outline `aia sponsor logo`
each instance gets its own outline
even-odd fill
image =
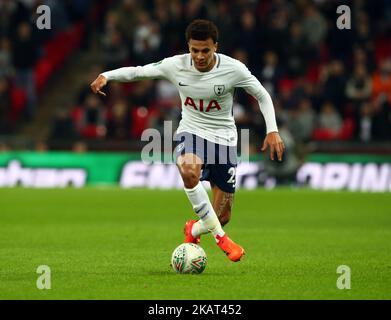
[[[203,99],[198,100],[194,100],[194,99],[190,97],[186,97],[184,104],[186,106],[192,107],[195,109],[194,110],[202,112],[209,112],[214,109],[221,110],[221,106],[219,105],[218,101],[214,100],[210,100],[207,106],[206,107],[207,100],[205,103]],[[195,102],[197,101],[198,103]]]

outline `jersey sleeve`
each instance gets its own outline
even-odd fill
[[[147,79],[165,79],[170,80],[170,68],[172,70],[173,62],[173,58],[166,58],[160,61],[142,66],[130,67],[125,67],[101,73],[108,81],[113,81],[126,82],[142,80]]]
[[[278,132],[273,103],[270,95],[255,76],[251,74],[251,73],[243,63],[239,62],[237,64],[237,72],[236,70],[237,81],[235,87],[239,87],[244,89],[247,93],[251,95],[257,99],[261,112],[265,120],[267,133],[274,132]]]

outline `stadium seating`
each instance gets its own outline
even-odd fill
[[[54,38],[45,43],[43,47],[44,55],[36,64],[34,68],[34,76],[37,92],[41,93],[47,84],[54,72],[58,71],[66,60],[78,47],[82,41],[85,29],[84,23],[76,23],[68,30],[57,33]],[[19,119],[26,104],[26,93],[20,88],[13,88],[11,92],[12,110],[11,115],[13,122]]]

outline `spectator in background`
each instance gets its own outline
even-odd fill
[[[30,8],[25,5],[22,1],[8,0],[2,0],[0,3],[0,31],[2,36],[6,36],[13,37],[15,30],[14,28],[22,22],[29,21],[30,17]]]
[[[80,45],[80,49],[86,51],[90,49],[92,44],[92,36],[95,29],[96,31],[94,24],[93,26],[93,21],[95,18],[93,14],[91,14],[91,8],[96,5],[94,0],[75,0],[61,1],[67,8],[63,11],[67,11],[68,16],[70,23],[75,24],[73,23],[84,24],[85,28],[84,29],[84,38]]]
[[[53,120],[52,121],[52,127],[50,137],[55,140],[59,139],[60,140],[74,139],[76,137],[76,133],[73,121],[70,114],[68,110],[63,108],[59,108],[56,112]]]
[[[320,96],[320,92],[318,84],[310,81],[304,81],[303,86],[303,88],[304,98],[310,100],[312,107],[315,112],[319,112],[320,106],[323,101],[323,97]]]
[[[8,36],[12,18],[13,13],[15,12],[17,3],[15,1],[9,0],[2,0],[4,1],[0,1],[0,35],[3,36]]]
[[[258,41],[253,40],[259,38],[259,31],[257,27],[256,19],[254,13],[251,9],[247,8],[243,10],[240,16],[239,24],[237,30],[237,37],[235,46],[242,49],[247,53],[249,66],[250,69],[254,69],[257,67],[259,51],[258,45]]]
[[[179,109],[181,104],[179,94],[177,88],[170,82],[166,80],[158,80],[156,84],[156,92],[158,103],[166,107],[175,107]]]
[[[303,31],[303,35],[311,50],[315,54],[312,57],[313,60],[317,55],[319,58],[319,50],[320,46],[324,39],[326,35],[327,30],[327,26],[326,22],[324,18],[317,8],[314,3],[307,3],[304,9],[304,18],[302,23]]]
[[[263,66],[258,76],[258,78],[269,93],[273,96],[276,94],[278,87],[278,83],[282,75],[282,71],[279,65],[277,55],[272,51],[267,51],[264,55],[264,61]]]
[[[117,20],[116,21],[116,25],[123,34],[125,42],[133,42],[133,37],[134,27],[136,24],[136,20],[140,10],[139,7],[139,2],[135,0],[122,0],[116,11]]]
[[[161,43],[161,36],[159,26],[156,22],[152,21],[150,15],[145,11],[141,11],[138,17],[137,23],[134,29],[134,34],[133,36],[134,40],[133,51],[135,59],[136,59],[135,64],[138,65],[144,65],[150,63],[156,59],[159,59],[159,51]]]
[[[232,55],[233,58],[238,60],[242,62],[242,63],[247,65],[248,63],[248,53],[242,48],[238,47],[233,50]]]
[[[252,146],[259,146],[260,143],[262,143],[259,138],[259,134],[256,134],[256,131],[253,130],[254,126],[254,122],[252,117],[252,113],[248,112],[244,106],[238,102],[234,101],[232,109],[234,118],[238,133],[238,143],[239,143],[238,147],[241,153],[250,154],[258,151],[253,150]],[[249,141],[246,139],[240,140],[242,139],[243,129],[248,130],[249,137]]]
[[[323,69],[323,73],[321,76],[321,80],[323,84],[323,96],[329,101],[336,107],[338,112],[342,115],[344,114],[345,93],[346,79],[345,70],[342,61],[338,60],[333,60]]]
[[[285,44],[283,52],[283,58],[289,75],[294,76],[303,75],[305,71],[307,63],[306,59],[308,56],[308,44],[303,34],[302,27],[300,23],[296,21],[293,21],[289,28],[289,36]]]
[[[114,82],[109,84],[110,91],[109,91],[105,100],[105,104],[110,108],[116,103],[119,101],[127,98],[125,91],[124,86],[122,83],[118,83]]]
[[[207,9],[205,5],[202,0],[189,0],[184,3],[183,7],[184,19],[184,24],[188,24],[195,19],[206,19],[207,17]]]
[[[0,77],[0,134],[9,133],[11,129],[9,115],[10,117],[11,107],[11,100],[9,87],[9,83],[7,79],[3,77]]]
[[[324,55],[322,60],[336,59],[341,60],[348,64],[350,56],[353,40],[352,31],[348,29],[342,29],[344,30],[339,29],[334,20],[333,24],[329,22],[329,31],[325,40],[325,46],[322,53],[327,55],[327,59]],[[335,16],[335,9],[333,13]]]
[[[10,146],[5,143],[0,141],[0,153],[5,152],[3,153],[7,152],[11,151],[11,150]]]
[[[170,42],[169,42],[172,46],[171,51],[174,55],[181,52],[185,52],[187,49],[186,44],[178,34],[176,30],[183,30],[186,26],[185,22],[183,18],[183,6],[180,0],[172,0],[174,1],[169,1],[169,5],[168,5],[170,13],[171,24],[171,28],[172,32],[170,36]]]
[[[179,124],[180,119],[181,115],[181,107],[180,109],[181,104],[180,97],[176,87],[170,82],[166,80],[159,80],[156,84],[156,90],[157,102],[158,106],[163,108],[166,120],[172,121],[173,128],[177,128]]]
[[[130,134],[131,120],[130,111],[126,100],[119,100],[112,106],[109,118],[107,121],[107,138],[111,139],[120,140],[125,140],[129,138]]]
[[[9,39],[5,37],[1,37],[3,38],[0,38],[0,78],[10,78],[13,74],[13,68],[11,59],[12,59],[11,45]]]
[[[283,106],[286,110],[291,110],[297,107],[298,102],[293,94],[293,88],[288,85],[280,85],[279,95],[278,96]]]
[[[373,140],[380,141],[390,141],[391,137],[391,105],[386,101],[382,103],[379,101],[372,104],[373,115],[372,126]]]
[[[289,22],[290,18],[293,16],[294,10],[294,6],[291,1],[287,0],[273,0],[275,1],[270,1],[269,6],[269,8],[267,14],[272,15],[277,12],[279,12],[279,17],[283,17],[285,21],[284,22],[284,23]]]
[[[251,119],[248,112],[246,112],[246,110],[244,106],[239,103],[235,102],[233,104],[233,114],[238,131],[240,131],[240,129],[249,129],[251,126]]]
[[[231,49],[235,47],[235,39],[234,35],[235,33],[234,22],[234,18],[230,13],[230,3],[227,1],[221,0],[217,2],[215,18],[214,16],[213,20],[220,31],[219,38],[220,38],[219,43],[219,51],[227,55]]]
[[[36,110],[36,95],[35,80],[33,70],[38,58],[38,47],[32,33],[32,28],[29,23],[23,22],[17,26],[17,35],[13,41],[12,54],[12,59],[15,70],[15,85],[25,90],[27,95],[27,106],[25,115],[27,119],[31,119],[34,117]]]
[[[322,105],[320,113],[318,117],[318,125],[319,129],[323,130],[323,131],[328,133],[330,137],[334,137],[337,136],[340,132],[342,128],[343,123],[342,119],[340,115],[337,111],[334,105],[330,102],[326,102]]]
[[[251,105],[251,100],[252,98],[241,88],[236,88],[235,95],[235,101],[244,107],[246,111],[250,114],[254,113],[253,112],[253,109]],[[244,49],[240,48],[236,48],[231,54],[233,58],[238,60],[245,64],[246,65],[248,65],[248,55],[246,51]]]
[[[115,69],[127,64],[128,58],[128,51],[126,43],[124,41],[122,33],[118,30],[112,30],[106,38],[102,49],[103,51],[103,56],[105,63],[105,69]]]
[[[346,89],[345,93],[347,98],[352,102],[354,107],[356,107],[365,101],[369,100],[371,94],[372,86],[371,79],[367,72],[366,66],[363,64],[357,64],[354,69],[353,74],[347,82]]]
[[[290,12],[288,8],[287,10],[288,4],[284,1],[277,1],[271,8],[269,13],[264,32],[256,34],[255,37],[259,39],[260,38],[262,43],[267,43],[268,49],[274,51],[281,58],[285,50],[285,46],[289,38],[289,34]],[[262,29],[259,31],[263,31],[263,27]]]
[[[353,44],[362,48],[366,51],[373,51],[374,48],[372,40],[372,37],[370,29],[369,18],[367,14],[363,11],[359,11],[357,14],[356,22],[354,25],[354,37]]]
[[[313,109],[310,99],[303,99],[298,103],[298,107],[293,109],[289,111],[289,119],[286,123],[287,127],[294,138],[298,143],[304,143],[308,142],[311,138],[316,122],[316,114]]]
[[[88,151],[88,146],[86,142],[82,141],[77,141],[73,144],[72,149],[72,151],[75,153],[84,153]]]
[[[135,81],[133,89],[130,95],[129,94],[129,98],[131,105],[138,106],[142,106],[146,107],[151,105],[155,102],[156,94],[156,93],[153,80],[146,80],[142,81],[136,82]]]
[[[162,1],[155,1],[156,5],[154,9],[153,15],[153,19],[157,22],[160,28],[161,43],[164,44],[159,47],[159,54],[157,60],[171,54],[171,50],[173,50],[172,38],[172,34],[176,31],[173,27],[173,24],[170,18],[170,11],[166,9],[166,4],[164,0]]]
[[[374,53],[365,51],[362,47],[356,46],[353,48],[352,57],[352,65],[355,66],[361,64],[366,66],[369,73],[371,74],[375,71],[376,67],[376,65],[373,54]]]
[[[35,151],[38,152],[43,153],[48,151],[49,149],[49,148],[46,141],[44,140],[39,140],[37,141],[36,142],[34,148]]]
[[[109,10],[106,15],[104,19],[104,24],[102,32],[102,42],[103,46],[110,42],[111,35],[113,32],[121,30],[120,25],[119,16],[119,12],[118,12],[114,10]]]
[[[103,138],[106,134],[106,130],[105,113],[101,102],[98,96],[92,94],[88,94],[78,116],[76,117],[76,121],[75,126],[77,131],[81,137],[86,138]]]
[[[378,70],[374,74],[372,78],[372,98],[376,103],[380,104],[387,101],[388,104],[391,105],[391,58],[381,60]]]
[[[372,140],[373,136],[373,109],[370,103],[368,102],[364,102],[366,103],[361,103],[359,106],[359,111],[356,117],[356,130],[355,135],[357,139],[363,142],[368,142]]]
[[[164,131],[164,122],[168,120],[163,107],[159,106],[157,106],[150,111],[148,118],[148,122],[147,127],[149,128],[153,128],[159,131],[161,136],[163,136],[168,133]],[[166,138],[171,139],[172,139],[172,136]],[[174,127],[173,130],[175,130]]]
[[[359,107],[359,111],[355,115],[356,128],[355,133],[355,138],[365,142],[374,141],[382,141],[391,139],[391,106],[386,99],[386,95],[382,95],[375,100],[363,102]]]
[[[308,98],[306,89],[307,83],[308,81],[303,77],[299,77],[297,78],[296,79],[295,84],[291,90],[291,94],[292,106],[296,109],[302,99]]]
[[[372,131],[374,140],[387,140],[391,138],[391,58],[388,58],[381,61],[378,70],[374,74],[372,78],[372,88],[373,124],[373,129]]]
[[[278,122],[279,132],[282,137],[283,137],[285,145],[285,154],[283,162],[276,162],[272,161],[267,157],[264,159],[265,169],[267,173],[276,179],[276,185],[289,185],[295,183],[296,179],[296,174],[299,167],[302,161],[300,160],[299,149],[295,140],[286,123],[282,122]]]
[[[281,122],[282,123],[288,123],[290,118],[289,119],[289,114],[287,109],[285,108],[284,107],[281,100],[277,97],[273,102],[274,104],[277,121]]]

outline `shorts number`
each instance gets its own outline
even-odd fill
[[[235,184],[236,168],[235,167],[231,167],[228,171],[228,173],[230,176],[230,177],[227,182],[228,183],[229,183]]]

